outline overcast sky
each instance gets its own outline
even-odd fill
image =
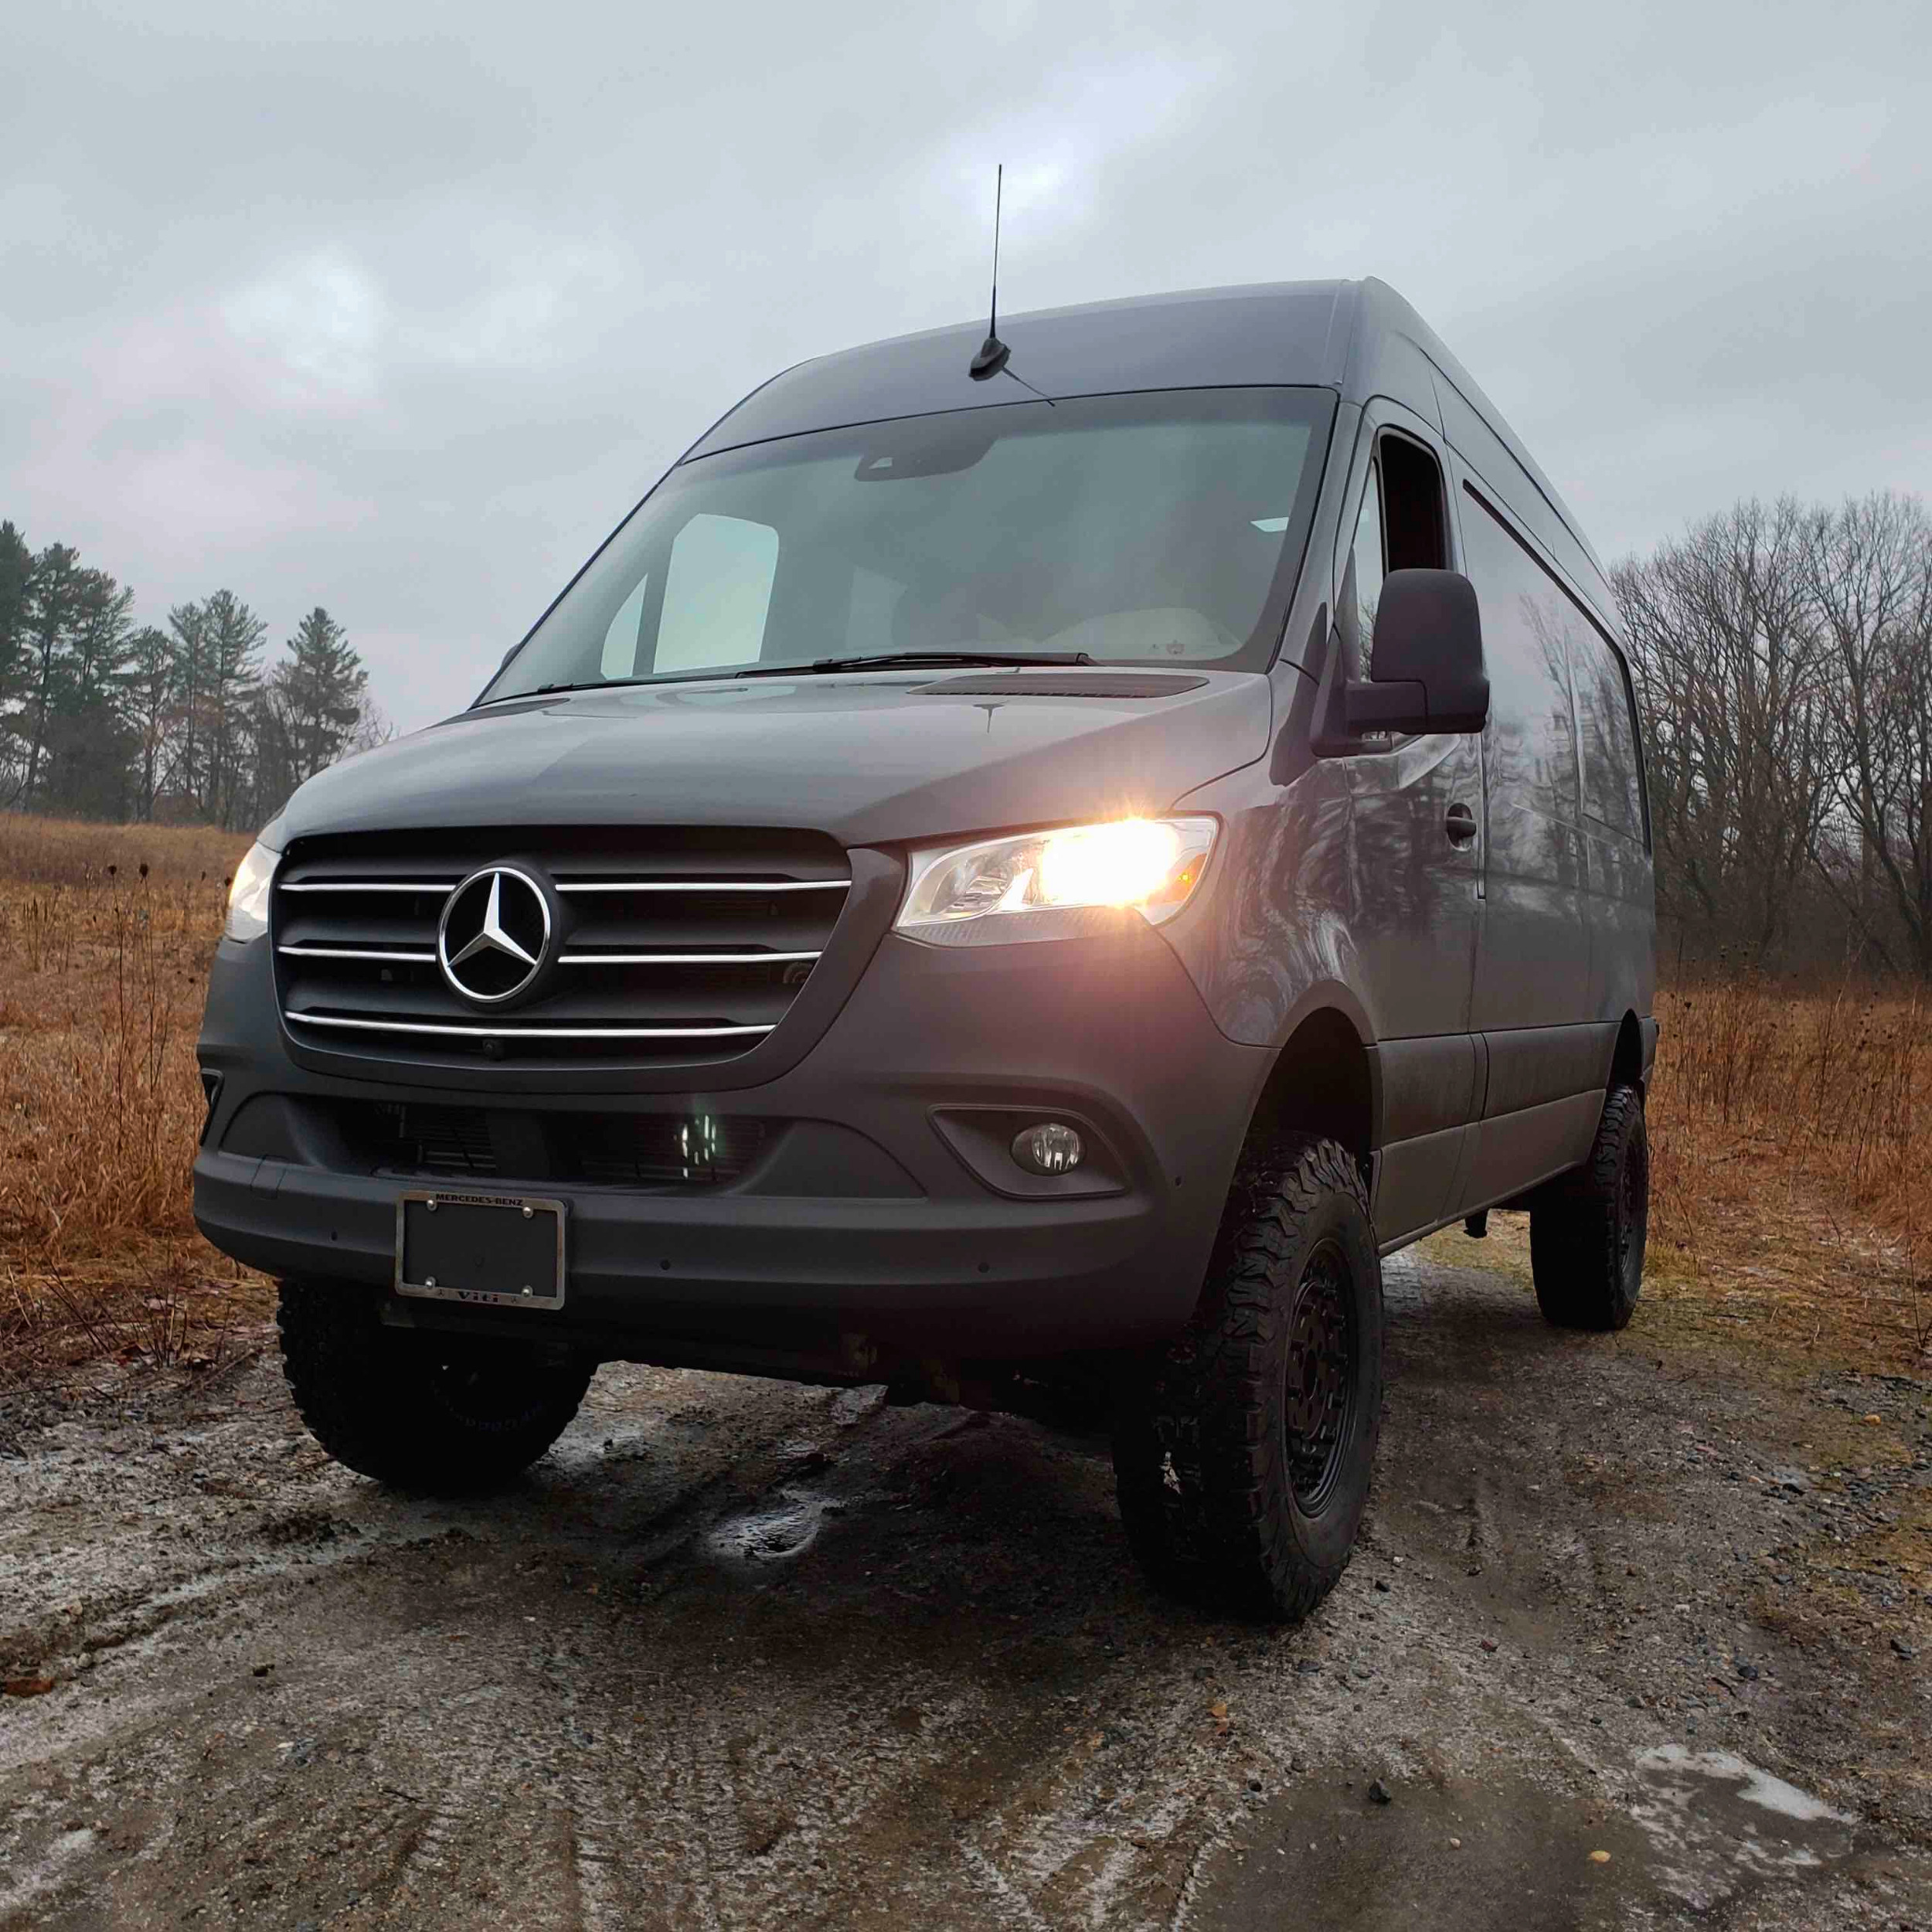
[[[9,11],[0,138],[0,508],[36,546],[59,537],[135,587],[142,618],[226,584],[257,606],[278,641],[318,601],[346,624],[390,715],[414,726],[464,702],[567,575],[668,462],[742,393],[784,365],[861,340],[972,317],[984,307],[994,162],[1008,165],[1002,305],[1010,311],[1176,287],[1377,273],[1410,297],[1482,383],[1613,559],[1746,493],[1932,490],[1932,8],[1923,0],[1687,0],[1594,6],[1420,4],[1244,6],[995,5],[422,4],[420,0],[72,0]]]

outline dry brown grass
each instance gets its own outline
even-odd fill
[[[1653,1156],[1652,1274],[1665,1294],[1699,1305],[1708,1319],[1747,1325],[1859,1366],[1922,1373],[1932,1339],[1932,1002],[1923,992],[1884,992],[1860,985],[1804,989],[1748,976],[1684,986],[1659,996],[1663,1032],[1649,1111]]]
[[[218,1355],[233,1321],[264,1306],[260,1284],[213,1255],[193,1232],[188,1173],[202,1110],[193,1052],[209,954],[219,928],[226,881],[247,839],[200,829],[100,825],[0,816],[0,1381],[80,1355],[110,1354],[158,1360]]]
[[[156,1360],[219,1355],[232,1325],[266,1311],[267,1285],[212,1253],[192,1230],[188,1176],[202,1107],[192,1049],[226,884],[247,839],[202,829],[99,825],[0,816],[0,1383],[64,1360],[108,1354]],[[1662,1042],[1651,1105],[1655,1179],[1651,1301],[1709,1334],[1765,1338],[1860,1366],[1923,1372],[1932,1321],[1932,1000],[1847,988],[1821,992],[1740,978],[1684,987],[1662,996]]]

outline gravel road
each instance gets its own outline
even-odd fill
[[[1815,1370],[1773,1373],[1687,1340],[1660,1310],[1614,1338],[1557,1335],[1539,1321],[1509,1227],[1483,1247],[1444,1236],[1389,1266],[1390,1385],[1376,1495],[1357,1560],[1326,1606],[1298,1630],[1264,1631],[1186,1613],[1151,1595],[1128,1562],[1103,1442],[1024,1422],[719,1376],[607,1367],[560,1445],[505,1496],[456,1505],[400,1499],[334,1467],[298,1429],[272,1351],[199,1383],[130,1377],[14,1402],[0,1444],[0,1927],[1932,1927],[1932,1768],[1926,1757],[1932,1387]]]

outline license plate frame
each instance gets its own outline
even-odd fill
[[[551,1312],[563,1307],[566,1290],[566,1202],[556,1198],[478,1193],[460,1189],[406,1190],[396,1198],[394,1285],[396,1294],[485,1307]]]

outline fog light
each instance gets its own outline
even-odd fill
[[[1070,1172],[1079,1165],[1084,1151],[1080,1136],[1073,1128],[1063,1123],[1045,1122],[1027,1128],[1015,1138],[1011,1148],[1013,1160],[1022,1168],[1036,1175],[1050,1175]]]

